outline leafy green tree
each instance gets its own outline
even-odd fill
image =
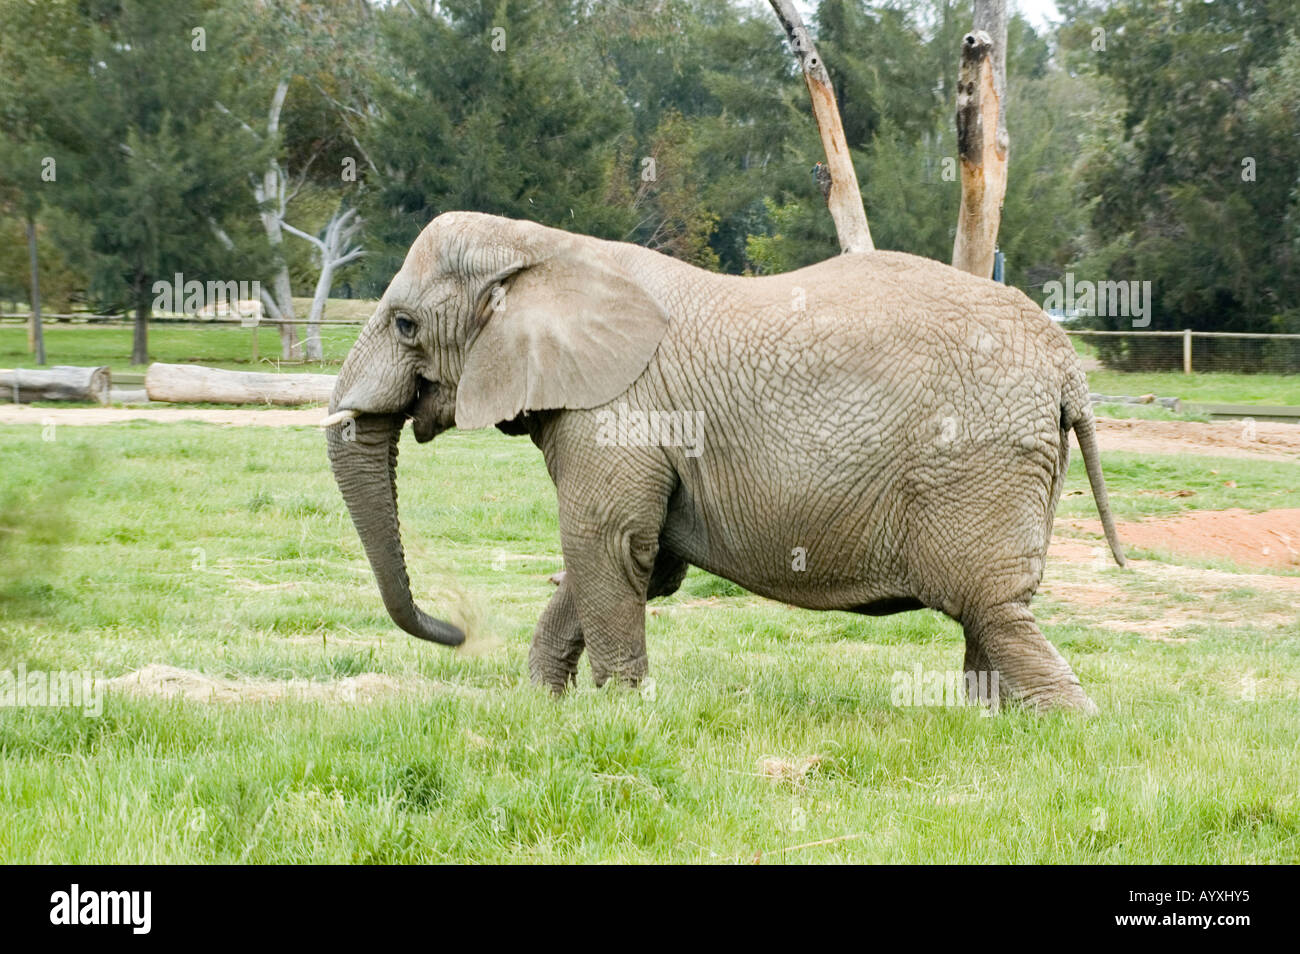
[[[1039,76],[1012,74],[1008,82],[1008,129],[1011,141],[1007,186],[998,243],[1006,258],[1005,280],[1037,298],[1045,281],[1058,280],[1081,253],[1089,205],[1078,197],[1075,178],[1078,158],[1098,116],[1106,109],[1106,99],[1093,75],[1072,76],[1052,67]]]
[[[708,94],[690,124],[700,167],[708,172],[700,193],[706,208],[718,219],[710,243],[723,270],[733,273],[758,270],[763,267],[749,257],[750,235],[766,235],[782,226],[773,220],[770,209],[802,198],[819,197],[810,170],[821,154],[820,142],[810,114],[807,96],[780,28],[769,8],[764,5],[750,9],[735,7],[716,11],[698,27],[698,55],[705,65],[701,75]]]
[[[132,363],[148,361],[147,332],[156,281],[170,281],[176,272],[195,279],[240,280],[253,265],[229,252],[215,237],[235,228],[241,215],[252,217],[246,180],[261,158],[229,134],[213,100],[239,80],[232,47],[239,39],[239,22],[228,5],[200,0],[105,0],[61,5],[67,30],[56,51],[61,65],[37,93],[41,117],[37,137],[57,165],[57,183],[46,199],[58,212],[54,230],[67,254],[88,273],[95,298],[114,307],[127,306],[135,312]]]
[[[0,131],[0,210],[11,234],[22,234],[0,261],[0,281],[10,290],[20,287],[30,303],[29,345],[38,364],[46,363],[41,320],[41,262],[46,263],[44,289],[49,300],[51,263],[57,262],[66,278],[66,262],[49,248],[48,229],[39,224],[47,196],[57,180],[57,164],[41,131],[40,124],[50,91],[66,80],[67,65],[59,56],[76,41],[72,36],[75,13],[70,3],[29,4],[8,0],[0,4]],[[66,299],[69,290],[55,286],[55,292]]]
[[[1152,328],[1255,331],[1275,330],[1293,313],[1296,288],[1294,214],[1296,133],[1293,115],[1269,105],[1269,85],[1293,80],[1290,42],[1300,22],[1300,8],[1284,0],[1243,0],[1212,4],[1174,0],[1126,0],[1099,17],[1107,49],[1095,53],[1098,73],[1113,83],[1124,104],[1089,151],[1080,179],[1083,196],[1094,197],[1090,218],[1091,232],[1080,269],[1092,278],[1152,281],[1154,294]],[[1100,316],[1096,323],[1111,327],[1128,326],[1127,316]],[[1179,360],[1172,350],[1165,358],[1172,364]]]
[[[870,146],[882,125],[888,122],[894,134],[915,142],[932,131],[941,114],[951,112],[936,74],[926,39],[913,11],[906,7],[886,5],[871,6],[861,0],[821,0],[816,15],[818,48],[826,59],[850,147],[859,148]]]
[[[620,184],[616,181],[611,190],[611,201],[630,209],[636,215],[636,223],[624,238],[706,268],[716,269],[719,264],[718,256],[708,242],[717,224],[717,216],[707,208],[702,194],[705,178],[700,167],[699,144],[693,139],[691,125],[679,113],[667,113],[645,147],[645,155],[628,155],[626,145],[617,155],[618,168],[634,167],[637,171],[633,181]]]
[[[1255,93],[1248,108],[1247,119],[1262,145],[1255,163],[1271,177],[1269,195],[1276,204],[1274,213],[1281,212],[1277,241],[1272,247],[1273,263],[1279,274],[1278,294],[1279,304],[1272,329],[1282,333],[1300,333],[1300,169],[1294,159],[1300,152],[1300,55],[1300,32],[1292,32],[1287,45],[1272,65],[1257,70],[1252,77]]]
[[[394,6],[381,17],[389,73],[377,89],[379,114],[362,141],[379,168],[368,176],[367,223],[380,248],[368,261],[374,289],[382,286],[398,267],[407,247],[425,224],[442,211],[466,209],[524,218],[606,237],[623,238],[633,225],[632,210],[608,202],[612,187],[628,172],[614,168],[616,149],[632,120],[607,63],[578,56],[586,3],[531,0],[451,0],[431,13]]]

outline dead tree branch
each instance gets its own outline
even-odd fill
[[[829,75],[792,0],[769,0],[797,58],[805,80],[826,158],[831,184],[825,194],[827,206],[834,221],[842,252],[869,251],[874,248],[856,175]]]

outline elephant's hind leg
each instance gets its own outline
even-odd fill
[[[558,695],[575,683],[578,665],[584,646],[584,639],[574,600],[570,576],[566,573],[539,620],[534,633],[529,655],[529,674],[534,683],[546,686]]]
[[[1009,602],[965,612],[962,618],[966,642],[965,668],[967,672],[997,674],[1000,700],[1018,703],[1039,711],[1066,709],[1095,713],[1096,707],[1083,691],[1075,673],[1056,649],[1042,634],[1028,606],[1020,602]]]

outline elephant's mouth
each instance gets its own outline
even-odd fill
[[[416,395],[403,414],[412,421],[412,430],[418,442],[427,442],[454,425],[454,402],[448,400],[448,391],[441,383],[421,377],[417,379]]]

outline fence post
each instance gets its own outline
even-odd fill
[[[1184,373],[1190,375],[1192,372],[1192,331],[1189,329],[1184,329],[1183,336],[1183,367]]]

